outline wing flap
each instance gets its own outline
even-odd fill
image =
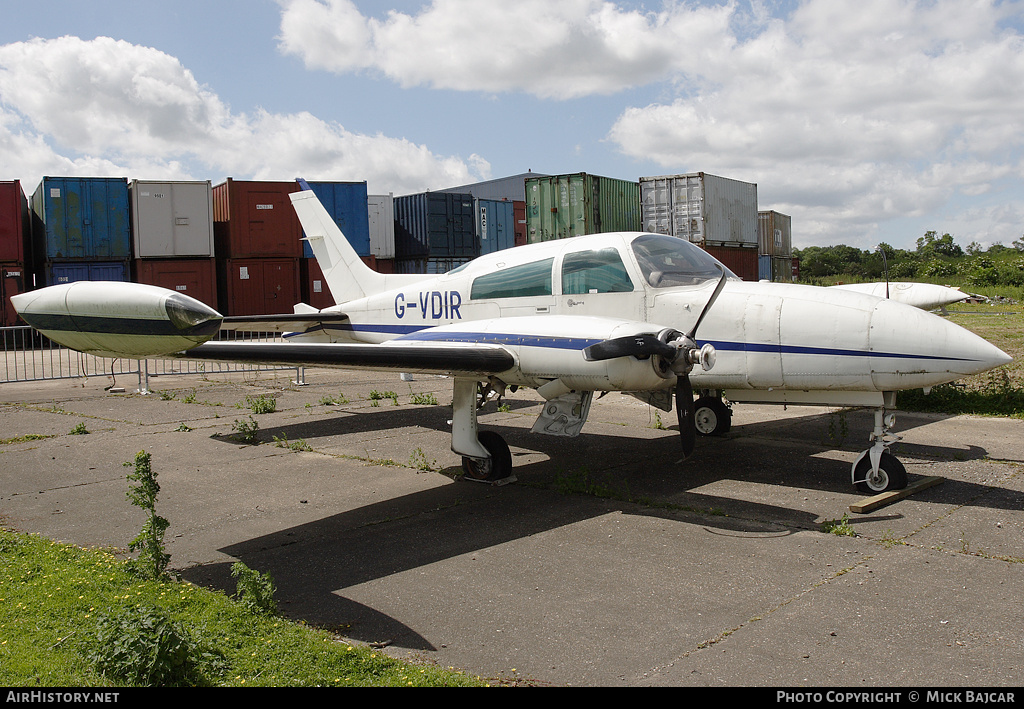
[[[463,343],[397,344],[303,343],[262,343],[208,342],[179,355],[182,359],[243,362],[280,365],[375,370],[395,370],[400,372],[488,376],[507,371],[517,365],[514,356],[501,346]]]

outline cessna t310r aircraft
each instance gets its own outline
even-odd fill
[[[488,254],[443,275],[380,274],[365,266],[311,190],[304,186],[290,198],[337,305],[320,310],[299,303],[290,315],[225,318],[204,304],[175,292],[138,284],[82,282],[48,287],[11,298],[24,320],[51,339],[73,349],[109,357],[172,357],[444,374],[454,379],[451,450],[462,457],[466,475],[483,481],[511,478],[511,453],[505,441],[493,431],[477,430],[477,409],[485,399],[522,386],[535,389],[546,401],[532,431],[561,436],[578,435],[597,392],[624,391],[669,412],[674,398],[684,459],[694,451],[696,434],[728,431],[731,413],[724,401],[872,407],[876,412],[870,445],[852,466],[852,482],[867,493],[905,487],[906,471],[889,450],[897,390],[926,388],[999,366],[1011,359],[985,340],[932,314],[892,300],[833,288],[741,281],[704,251],[680,238],[648,233],[605,233],[528,245]],[[242,343],[209,341],[222,328],[283,332],[284,343]]]

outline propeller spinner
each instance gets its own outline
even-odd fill
[[[705,370],[710,370],[715,364],[715,349],[709,342],[699,348],[696,343],[697,329],[723,289],[727,277],[725,272],[719,267],[722,274],[714,291],[690,331],[685,334],[667,328],[656,335],[640,334],[606,340],[584,349],[584,356],[589,361],[597,361],[627,356],[642,358],[653,356],[657,358],[656,367],[664,377],[676,374],[676,408],[684,459],[690,456],[695,448],[696,434],[694,423],[695,412],[692,386],[689,375],[694,365],[699,364]]]

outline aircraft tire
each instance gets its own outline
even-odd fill
[[[483,461],[463,456],[462,465],[465,475],[475,480],[495,481],[510,477],[512,469],[511,452],[507,444],[500,435],[492,431],[479,431],[478,440],[491,455],[489,460]]]
[[[731,429],[731,412],[729,408],[720,398],[712,396],[702,396],[695,402],[694,421],[695,428],[699,434],[709,436],[718,436],[725,435]]]
[[[856,487],[861,493],[876,494],[892,490],[898,490],[906,488],[908,481],[906,470],[902,463],[894,456],[888,452],[884,452],[881,457],[877,476],[872,476],[870,457],[866,455],[857,463],[855,470],[855,479],[863,481],[855,483]]]

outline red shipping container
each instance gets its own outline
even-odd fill
[[[303,254],[301,225],[291,204],[289,194],[300,190],[296,182],[233,181],[230,177],[226,182],[212,188],[215,252],[219,258],[261,258],[274,257],[301,258]]]
[[[135,261],[134,282],[158,286],[190,296],[216,309],[218,307],[216,265],[215,259],[140,259]]]
[[[743,247],[713,246],[708,245],[703,248],[744,281],[759,281],[758,260],[758,248]]]
[[[0,182],[0,262],[11,262],[24,263],[29,255],[26,253],[27,237],[29,228],[27,199],[18,180],[12,181]]]
[[[528,243],[526,216],[526,201],[513,200],[514,224],[514,246],[520,246]]]
[[[21,321],[10,300],[11,296],[25,292],[27,281],[25,271],[20,263],[0,264],[0,302],[2,306],[0,310],[0,326],[9,327],[26,324]]]
[[[218,282],[219,310],[222,314],[230,316],[287,314],[294,312],[294,305],[301,300],[299,258],[291,259],[234,259],[218,260]]]

